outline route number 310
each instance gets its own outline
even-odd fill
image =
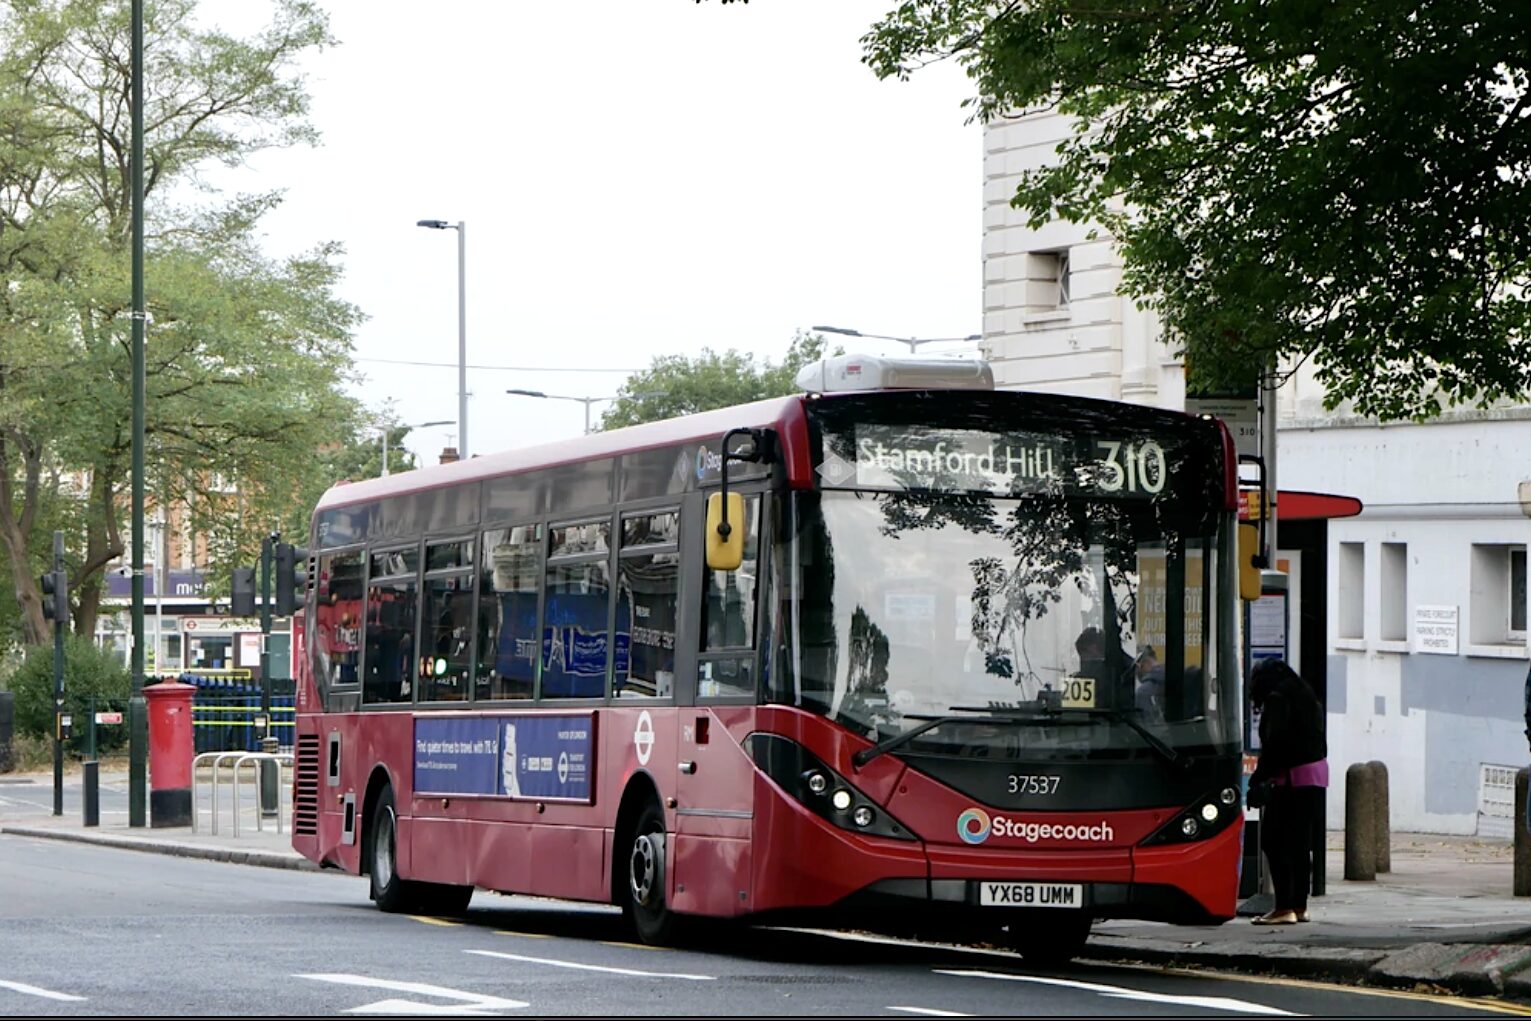
[[[1097,483],[1101,491],[1157,494],[1162,491],[1167,475],[1166,457],[1162,447],[1151,439],[1134,444],[1107,440],[1097,440],[1096,445],[1103,453],[1100,463],[1101,472]]]

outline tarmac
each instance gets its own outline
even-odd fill
[[[1291,926],[1255,927],[1244,916],[1219,926],[1191,927],[1132,921],[1099,921],[1081,958],[1271,975],[1531,1003],[1531,898],[1513,897],[1513,847],[1505,840],[1404,833],[1392,834],[1391,870],[1366,883],[1343,880],[1343,832],[1329,833],[1325,895],[1310,900],[1311,922]],[[290,834],[278,831],[272,818],[258,830],[252,784],[247,784],[237,837],[233,832],[227,784],[215,834],[207,783],[200,788],[196,832],[191,827],[129,828],[125,802],[126,775],[103,775],[100,826],[84,827],[76,775],[66,779],[65,814],[51,815],[52,774],[24,776],[0,775],[0,834],[85,842],[124,849],[276,868],[318,870],[290,847]]]

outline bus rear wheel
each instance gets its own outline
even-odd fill
[[[657,803],[650,801],[640,813],[632,829],[623,892],[623,912],[639,939],[649,945],[667,945],[674,942],[679,930],[679,917],[668,908],[666,901],[665,850],[666,836],[663,812]]]
[[[473,887],[421,882],[403,879],[397,871],[397,817],[391,788],[384,788],[374,806],[368,851],[371,899],[385,912],[437,915],[457,915],[465,911],[473,892]]]

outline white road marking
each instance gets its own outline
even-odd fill
[[[887,1010],[902,1011],[920,1015],[954,1017],[968,1017],[973,1015],[958,1012],[929,1008],[910,1006],[889,1006]]]
[[[470,954],[566,968],[637,977],[665,978],[698,981],[708,981],[715,980],[716,976],[694,974],[644,971],[640,970],[588,964],[484,950],[465,950]]]
[[[500,1010],[526,1008],[527,1002],[463,991],[429,984],[398,981],[344,973],[321,973],[317,974],[299,974],[294,977],[345,985],[441,998],[459,1002],[452,1004],[443,1004],[396,999],[389,999],[348,1009],[344,1013],[373,1014],[424,1014],[483,1015]]]
[[[86,997],[52,991],[28,984],[9,980],[0,980],[0,988],[10,989],[16,992],[66,1002],[80,1002],[86,1000]]]
[[[974,977],[1048,985],[1094,992],[1109,998],[1257,1014],[1280,1016],[1301,1016],[1273,1007],[1233,998],[1210,996],[1182,996],[1154,993],[1121,987],[1081,981],[983,971],[933,969],[934,973],[960,977]]]

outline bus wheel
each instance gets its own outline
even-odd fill
[[[1057,911],[1019,918],[1009,924],[1009,944],[1030,964],[1042,967],[1055,967],[1066,965],[1085,948],[1094,918],[1081,912],[1073,911]]]
[[[400,877],[397,870],[397,820],[391,788],[384,788],[375,806],[369,849],[369,869],[371,880],[371,897],[384,912],[432,915],[459,915],[465,911],[475,889],[470,885],[463,886],[406,880]]]
[[[413,885],[399,876],[397,870],[397,822],[393,796],[390,788],[384,787],[374,807],[374,818],[371,824],[368,860],[371,884],[370,889],[371,898],[384,912],[411,912],[416,908]]]
[[[624,911],[641,942],[652,945],[666,945],[674,940],[678,924],[678,917],[667,908],[665,897],[665,845],[666,837],[663,813],[657,803],[649,802],[641,812],[632,831],[627,880],[623,905]]]

